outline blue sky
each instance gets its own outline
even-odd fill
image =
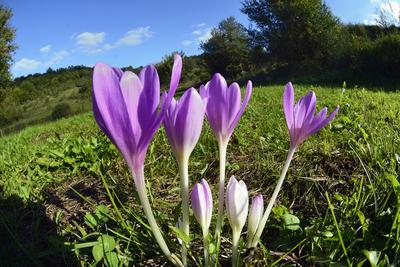
[[[102,61],[114,66],[138,66],[158,62],[164,55],[176,50],[183,51],[188,55],[200,54],[199,42],[209,38],[211,29],[228,16],[234,16],[245,26],[249,25],[247,17],[240,12],[241,4],[239,0],[214,0],[196,1],[192,0],[162,1],[133,1],[79,0],[62,1],[40,0],[31,1],[27,0],[0,0],[4,4],[13,10],[14,15],[11,23],[17,29],[16,42],[19,46],[14,57],[15,61],[12,70],[14,77],[39,72],[44,72],[48,67],[57,68],[72,65],[83,65],[92,66],[98,61]],[[374,15],[384,0],[326,0],[334,13],[344,22],[373,23]],[[391,0],[399,5],[400,0]]]

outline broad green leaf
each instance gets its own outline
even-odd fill
[[[282,216],[282,217],[284,224],[284,228],[289,230],[294,231],[301,229],[300,225],[300,221],[299,218],[294,215],[287,213]]]
[[[106,252],[111,251],[115,248],[116,244],[114,238],[108,235],[103,235],[98,238],[98,241],[102,243],[104,251]]]
[[[118,267],[119,265],[119,261],[118,256],[116,252],[110,251],[112,252],[106,252],[104,258],[105,265],[109,267]]]

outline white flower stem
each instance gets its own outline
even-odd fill
[[[189,236],[189,190],[188,167],[188,158],[184,157],[183,159],[179,161],[179,170],[181,178],[181,187],[182,209],[182,228],[181,228],[186,235]],[[188,244],[186,244],[183,240],[182,242],[182,250],[181,248],[182,259],[184,266],[187,266],[187,248]]]
[[[221,235],[221,229],[223,221],[224,199],[225,195],[224,191],[225,185],[225,176],[226,154],[228,142],[220,140],[218,143],[219,143],[219,152],[220,174],[219,181],[218,202],[218,209],[217,222],[216,227],[215,236],[217,243],[217,251],[219,250]]]
[[[281,175],[273,192],[272,196],[264,213],[263,217],[258,226],[257,229],[256,233],[252,241],[252,243],[250,247],[256,247],[259,239],[261,235],[267,221],[272,210],[272,208],[275,202],[280,190],[289,167],[291,161],[295,152],[296,148],[296,147],[293,148],[291,147],[288,152],[287,158],[283,169],[281,173]]]
[[[152,209],[147,196],[147,191],[144,176],[144,168],[142,167],[138,170],[133,170],[133,174],[136,187],[145,215],[152,230],[154,236],[157,242],[161,249],[164,254],[172,264],[179,267],[183,266],[182,262],[179,259],[175,254],[171,253],[163,237],[155,219],[153,214]]]
[[[232,267],[236,267],[238,266],[239,256],[238,248],[240,237],[241,231],[235,231],[233,228],[232,230]]]
[[[208,231],[204,231],[203,229],[203,237],[204,253],[204,266],[207,267],[209,266],[209,260],[208,245],[209,247],[208,240]]]

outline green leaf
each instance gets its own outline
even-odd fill
[[[104,247],[104,251],[106,252],[111,251],[115,248],[116,244],[114,238],[108,235],[103,235],[98,238],[98,241],[102,243],[101,245]]]
[[[287,213],[282,216],[282,217],[284,224],[284,228],[289,230],[294,231],[301,229],[300,225],[300,221],[299,218],[294,215]]]
[[[113,237],[106,235],[102,235],[97,239],[99,243],[97,245],[93,246],[92,251],[93,256],[97,263],[103,259],[104,255],[115,249],[116,243]]]
[[[191,241],[191,238],[185,233],[180,229],[176,227],[172,226],[169,226],[172,231],[174,231],[178,238],[182,240],[183,242],[188,243]]]
[[[116,252],[106,252],[104,257],[105,265],[109,267],[118,267],[119,265],[119,261],[118,256]]]
[[[109,211],[106,205],[100,205],[96,207],[95,213],[97,218],[103,223],[109,222],[108,221],[109,219],[107,215],[108,215]]]
[[[326,238],[332,238],[333,237],[333,233],[330,231],[326,231],[322,232],[322,235]]]
[[[89,227],[94,228],[96,225],[97,227],[97,221],[94,216],[90,213],[87,213],[84,217],[84,221]]]
[[[379,261],[379,260],[381,253],[377,251],[372,251],[362,250],[363,254],[365,255],[369,262],[371,266],[372,267],[376,267]]]
[[[97,262],[101,261],[104,255],[103,251],[103,247],[102,244],[98,244],[94,246],[93,246],[92,250],[92,254],[96,262]]]

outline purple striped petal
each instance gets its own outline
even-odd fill
[[[234,128],[235,128],[244,112],[244,111],[247,106],[251,96],[252,90],[252,82],[250,81],[248,81],[246,88],[245,96],[240,109],[236,115],[234,119],[230,125],[228,130],[229,136],[233,133]]]
[[[178,161],[182,160],[182,157],[189,157],[195,146],[200,136],[204,119],[205,107],[203,100],[195,89],[191,88],[184,93],[180,100],[176,102],[172,101],[170,106],[167,111],[164,119],[164,123],[167,135],[176,157]]]
[[[320,130],[330,122],[335,116],[339,110],[340,108],[338,105],[335,110],[326,118],[325,118],[317,124],[316,124],[315,128],[311,129],[310,133],[309,133],[310,135],[314,134]],[[326,112],[325,113],[326,115]]]
[[[310,136],[318,131],[326,125],[337,113],[340,107],[337,107],[326,119],[327,108],[323,108],[319,113],[315,114],[316,108],[316,97],[314,92],[310,92],[299,100],[293,107],[294,99],[294,89],[290,82],[285,87],[283,98],[283,107],[290,136],[291,148],[294,149]]]
[[[94,69],[93,76],[93,107],[95,118],[100,127],[119,149],[124,156],[128,163],[132,164],[132,158],[131,148],[135,149],[136,148],[135,144],[131,138],[133,134],[128,112],[127,113],[125,102],[119,86],[119,81],[123,72],[115,68],[112,68],[105,64],[101,63],[97,63]]]
[[[285,115],[287,125],[289,129],[291,129],[294,121],[294,89],[290,81],[285,87],[284,93],[283,96],[283,107]]]

